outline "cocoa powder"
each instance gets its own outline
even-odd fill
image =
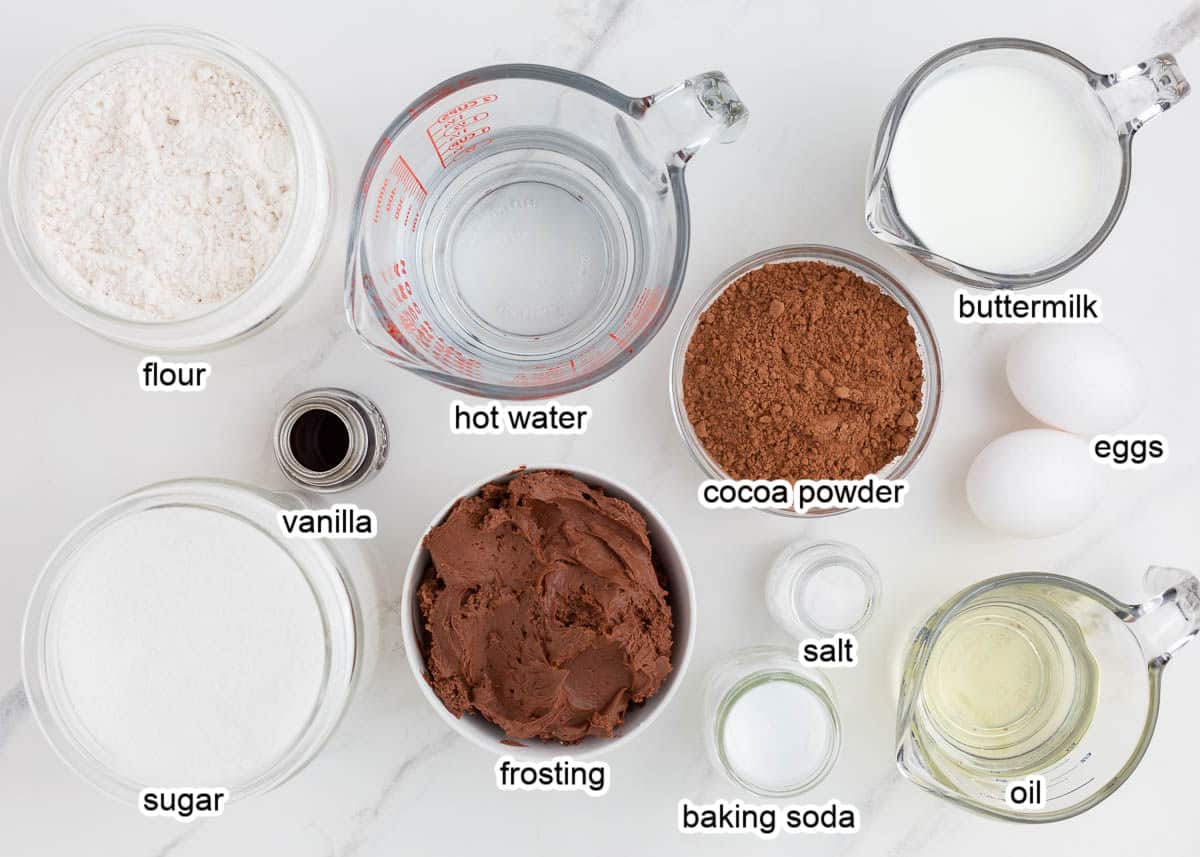
[[[683,374],[683,397],[688,418],[705,449],[727,475],[736,479],[859,479],[879,471],[907,449],[914,436],[923,396],[923,366],[907,311],[879,288],[846,268],[813,261],[772,264],[749,272],[730,285],[702,314],[687,347]]]

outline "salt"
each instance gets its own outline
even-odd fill
[[[89,748],[113,773],[148,787],[214,786],[234,788],[262,774],[289,749],[306,726],[319,700],[325,675],[325,632],[317,600],[298,566],[279,544],[248,522],[224,513],[195,507],[161,507],[118,518],[90,539],[72,560],[51,628],[67,710],[95,746]]]
[[[768,609],[773,619],[792,636],[800,640],[846,632],[857,633],[867,624],[879,601],[881,585],[878,572],[863,553],[851,545],[833,540],[818,542],[798,542],[788,546],[776,558],[767,575],[765,592]]]
[[[806,783],[820,773],[830,755],[833,729],[829,709],[806,685],[789,679],[767,680],[750,688],[735,700],[725,718],[721,738],[727,764],[738,779],[759,793],[784,792]]]
[[[814,570],[808,577],[800,595],[802,613],[822,629],[837,631],[852,629],[861,619],[867,608],[869,592],[863,579],[855,569],[841,564],[833,563]]]

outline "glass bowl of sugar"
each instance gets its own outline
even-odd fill
[[[52,748],[78,774],[108,795],[132,805],[144,789],[227,789],[231,802],[272,789],[300,771],[323,746],[343,714],[361,670],[358,608],[345,564],[320,540],[282,538],[277,519],[281,507],[276,496],[237,483],[198,479],[161,483],[132,493],[91,516],[63,541],[39,576],[27,608],[22,637],[22,671],[31,707]]]
[[[299,298],[317,266],[332,224],[333,176],[327,148],[312,111],[292,83],[265,58],[216,36],[188,28],[157,27],[120,30],[77,48],[46,69],[21,97],[0,140],[0,183],[8,200],[0,213],[0,227],[26,279],[57,311],[96,333],[128,346],[160,352],[195,352],[231,343],[263,328]]]

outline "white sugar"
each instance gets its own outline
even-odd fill
[[[114,772],[148,787],[208,786],[233,788],[263,772],[298,738],[314,708],[324,679],[325,639],[319,607],[299,568],[279,545],[249,523],[219,512],[187,507],[168,507],[132,514],[113,522],[90,540],[73,559],[62,600],[52,619],[63,689],[80,727],[95,740],[92,750]]]

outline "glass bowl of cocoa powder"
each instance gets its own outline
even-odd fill
[[[672,358],[671,388],[674,419],[685,444],[708,478],[739,480],[856,480],[871,476],[885,480],[905,479],[929,443],[940,406],[942,375],[940,352],[928,319],[914,297],[896,278],[870,260],[847,250],[821,245],[791,245],[757,253],[726,270],[695,304],[679,333]],[[852,508],[766,509],[792,518],[826,516],[847,512]]]

